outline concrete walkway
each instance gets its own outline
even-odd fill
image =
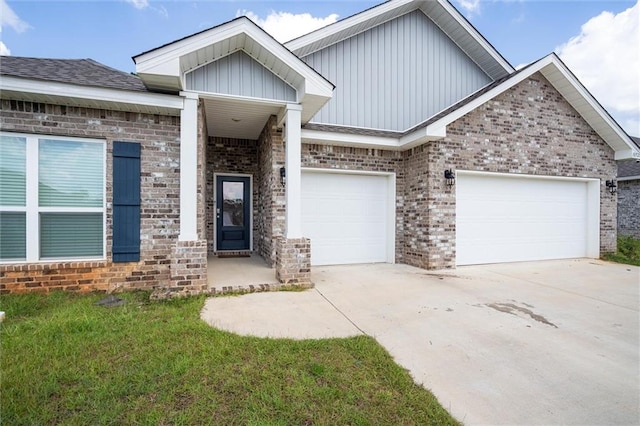
[[[208,299],[202,313],[203,319],[213,326],[245,335],[300,338],[343,337],[365,333],[374,337],[387,349],[398,363],[409,370],[416,381],[432,390],[442,404],[457,418],[467,424],[640,424],[639,298],[640,268],[583,259],[464,267],[455,270],[431,272],[403,265],[370,265],[315,267],[312,278],[317,288],[305,292],[252,294],[238,297]]]

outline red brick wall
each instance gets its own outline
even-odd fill
[[[139,288],[150,289],[169,285],[171,253],[179,232],[179,117],[143,114],[46,104],[39,104],[3,99],[0,104],[0,126],[3,131],[101,139],[106,142],[106,259],[102,261],[41,263],[33,264],[0,264],[0,292],[49,291],[53,289],[78,290],[82,291]],[[141,262],[115,264],[111,263],[112,183],[112,141],[141,142]]]

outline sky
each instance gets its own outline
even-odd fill
[[[379,4],[383,0],[317,0],[311,1],[239,0],[175,1],[145,0],[74,0],[68,1],[46,0],[0,0],[0,55],[54,58],[90,58],[126,72],[135,72],[132,56],[222,23],[245,14],[277,39],[283,42]],[[640,136],[640,0],[449,0],[514,67],[520,67],[555,51],[578,78],[630,135]]]

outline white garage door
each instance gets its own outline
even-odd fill
[[[302,176],[302,226],[303,236],[311,238],[311,265],[347,264],[354,263],[388,262],[389,193],[389,177],[384,175],[351,174],[303,171]]]
[[[518,177],[511,175],[468,174],[458,173],[456,185],[456,241],[458,265],[585,257],[591,255],[594,237],[597,241],[598,222],[593,220],[593,214],[598,215],[599,202],[589,201],[589,183],[584,181]]]

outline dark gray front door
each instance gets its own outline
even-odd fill
[[[251,202],[250,193],[250,181],[249,177],[226,176],[216,176],[216,219],[217,241],[217,250],[250,250],[250,245]]]

